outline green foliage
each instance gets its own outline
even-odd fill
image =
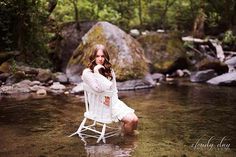
[[[37,60],[41,60],[40,56],[47,56],[47,46],[48,38],[45,27],[48,14],[46,10],[46,1],[34,0],[23,0],[19,1],[15,0],[6,0],[1,2],[0,3],[1,8],[0,13],[0,32],[2,35],[0,41],[1,43],[0,50],[4,51],[19,50],[24,57],[23,60],[27,63],[33,62],[37,63]],[[42,64],[45,65],[47,64]]]
[[[205,8],[205,12],[208,18],[207,19],[207,23],[206,23],[209,28],[209,30],[213,28],[215,29],[216,27],[216,33],[219,31],[223,32],[229,29],[233,29],[233,25],[234,27],[236,23],[236,13],[235,15],[236,9],[236,1],[234,0],[217,0],[215,1],[211,0],[207,0],[204,4]]]
[[[51,18],[54,18],[59,24],[65,22],[73,21],[73,6],[71,2],[67,0],[59,0],[57,5],[51,16],[53,17]]]
[[[104,20],[109,21],[113,23],[114,23],[120,19],[121,17],[121,15],[115,10],[114,10],[110,7],[106,5],[104,5],[103,10],[101,10],[98,14],[98,19],[102,21]]]
[[[163,29],[171,29],[185,31],[192,31],[194,22],[200,8],[203,8],[207,16],[206,23],[208,28],[217,28],[215,27],[226,25],[230,28],[230,25],[235,24],[235,8],[236,2],[232,0],[214,1],[210,0],[204,1],[199,0],[195,1],[191,0],[133,0],[126,1],[118,0],[101,0],[97,1],[91,0],[78,0],[77,5],[79,12],[79,20],[84,21],[95,20],[108,21],[117,25],[123,29],[128,30],[132,28],[136,28],[152,30]],[[56,10],[53,13],[53,17],[60,23],[71,21],[74,19],[74,10],[71,1],[59,0]]]
[[[97,1],[91,0],[57,0],[57,4],[50,17],[58,25],[68,22],[75,21],[76,17],[76,9],[78,9],[78,21],[108,21],[118,26],[122,29],[128,31],[133,28],[138,28],[141,30],[155,30],[160,29],[177,30],[185,33],[192,31],[194,22],[200,9],[203,9],[204,14],[206,14],[205,28],[206,34],[215,32],[217,33],[227,31],[224,38],[224,42],[231,44],[235,43],[235,36],[229,30],[235,30],[236,20],[236,0],[205,0],[207,1],[198,0],[131,0],[126,1],[120,0],[101,0]],[[0,51],[7,51],[18,50],[26,56],[25,62],[32,62],[31,58],[34,58],[34,64],[41,65],[51,65],[48,55],[47,43],[52,35],[48,32],[47,26],[47,22],[49,14],[47,10],[49,2],[48,0],[0,0]]]
[[[10,70],[13,74],[15,74],[17,67],[17,65],[15,59],[12,58],[10,61],[11,65]]]
[[[232,31],[230,30],[229,30],[225,32],[223,40],[223,43],[231,45],[232,44],[236,43],[236,36],[234,36]]]
[[[218,26],[218,22],[221,20],[221,16],[216,12],[209,12],[208,16],[208,20],[207,20],[209,27],[214,28],[212,27],[217,27]]]
[[[16,13],[15,12],[13,7],[9,7],[10,5],[11,4],[7,1],[1,1],[0,4],[0,35],[1,33],[0,42],[0,50],[11,51],[9,50],[15,49],[16,46],[15,45],[13,30],[13,28],[11,24],[13,19],[13,16],[10,14],[8,13],[12,12]]]

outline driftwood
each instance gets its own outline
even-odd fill
[[[232,51],[224,51],[225,54],[230,55],[236,55],[236,52]]]
[[[191,49],[191,50],[203,56],[213,57],[217,59],[221,62],[227,65],[229,69],[229,72],[235,71],[234,69],[236,66],[236,52],[230,51],[224,51],[221,44],[218,40],[211,40],[213,39],[206,40],[190,37],[183,37],[182,40],[186,42],[192,42],[194,46],[195,47],[189,46],[187,47]]]
[[[188,46],[188,48],[197,53],[201,56],[214,57],[214,59],[217,55],[216,56],[217,51],[216,53],[216,48],[214,46],[210,41],[197,38],[189,37],[183,37],[182,40],[184,41],[193,43],[193,46]]]
[[[182,40],[185,41],[189,42],[193,42],[195,49],[197,49],[199,54],[199,52],[203,53],[207,53],[213,56],[218,58],[221,61],[223,61],[225,57],[223,49],[220,43],[216,40],[211,40],[213,39],[206,40],[190,37],[183,37]],[[193,49],[196,53],[197,51]]]

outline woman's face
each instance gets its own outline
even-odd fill
[[[98,49],[96,56],[95,63],[96,61],[96,65],[97,64],[103,65],[105,60],[105,57],[102,49]]]

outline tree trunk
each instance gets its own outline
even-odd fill
[[[47,12],[48,10],[49,14],[48,16],[52,13],[55,8],[57,4],[57,0],[49,0]]]
[[[24,42],[23,44],[24,38],[24,27],[23,22],[24,24],[24,18],[23,20],[24,16],[22,17],[23,16],[19,17],[18,23],[17,26],[16,25],[18,31],[16,32],[18,32],[17,35],[18,33],[17,38],[17,49],[21,52],[25,51],[24,50]]]
[[[73,0],[72,2],[74,7],[74,15],[75,19],[74,19],[76,22],[76,26],[78,30],[81,30],[79,19],[78,13],[77,0]]]
[[[165,23],[166,19],[166,15],[169,8],[171,6],[175,3],[176,0],[171,1],[171,2],[168,0],[166,0],[166,1],[163,12],[162,12],[161,16],[160,25],[162,29],[165,29],[165,24],[166,22]]]
[[[142,26],[143,25],[142,16],[142,4],[141,0],[138,0],[138,2],[139,8],[138,6],[139,10],[139,17],[140,25]]]
[[[199,11],[199,12],[195,20],[193,28],[193,37],[196,38],[203,38],[205,33],[204,32],[204,25],[206,18],[206,16],[202,7]]]
[[[26,17],[25,12],[27,12],[28,6],[26,1],[24,0],[19,4],[19,8],[18,12],[22,13],[20,14],[19,14],[16,26],[15,25],[17,32],[16,30],[17,36],[17,48],[19,51],[24,53],[25,55],[24,49],[25,45],[24,47],[24,41],[25,31],[26,29],[24,23],[25,23],[25,19]]]

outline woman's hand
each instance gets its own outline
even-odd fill
[[[103,65],[99,64],[97,64],[94,68],[94,73],[99,73],[99,69],[104,68],[105,70],[105,67]]]
[[[104,104],[107,106],[111,105],[110,104],[110,97],[106,96],[105,97]]]

